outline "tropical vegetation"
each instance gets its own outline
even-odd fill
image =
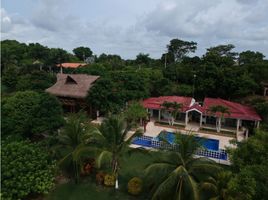
[[[200,198],[199,192],[198,185],[204,178],[217,172],[219,168],[213,161],[203,157],[199,158],[194,157],[194,154],[200,145],[195,139],[194,135],[182,136],[178,134],[177,142],[179,147],[174,151],[168,152],[161,157],[159,156],[157,161],[153,163],[146,168],[146,174],[148,179],[148,182],[152,184],[152,188],[153,192],[152,199],[193,199],[195,200]]]
[[[73,54],[61,48],[50,48],[38,43],[25,44],[14,40],[1,40],[1,98],[2,113],[1,129],[2,133],[1,160],[1,199],[31,199],[43,194],[45,199],[85,199],[89,198],[102,199],[170,199],[174,198],[187,199],[243,199],[261,200],[267,199],[268,179],[267,154],[268,107],[267,98],[263,97],[263,82],[267,82],[268,72],[268,61],[261,52],[251,51],[237,52],[233,44],[224,44],[208,48],[202,57],[194,55],[199,45],[195,42],[174,38],[167,45],[167,51],[159,58],[151,58],[149,54],[139,53],[135,59],[124,59],[119,55],[101,54],[96,56],[89,47],[80,46],[73,49]],[[148,113],[138,102],[144,98],[166,95],[194,96],[197,101],[207,97],[219,97],[253,106],[262,118],[260,130],[251,130],[249,139],[235,144],[237,148],[229,150],[231,163],[230,167],[224,167],[204,158],[196,158],[193,154],[198,147],[191,137],[180,138],[176,141],[180,147],[174,151],[134,151],[128,146],[133,138],[141,133],[136,129],[141,121],[146,121]],[[56,64],[64,62],[87,62],[86,66],[76,69],[64,69],[63,73],[77,73],[99,75],[99,79],[90,90],[85,102],[107,118],[101,125],[91,124],[89,116],[64,114],[58,100],[43,91],[56,82],[56,73],[60,71]],[[229,111],[223,107],[216,106],[207,111],[217,116],[217,130],[221,130],[220,123]],[[179,104],[165,103],[162,108],[170,111],[170,124],[179,115],[181,107]],[[107,183],[116,186],[117,190],[103,186],[105,177]],[[99,185],[94,184],[98,176]]]
[[[54,185],[55,174],[56,170],[56,164],[50,158],[48,153],[42,148],[38,144],[32,143],[28,141],[12,141],[10,142],[2,142],[1,149],[1,199],[24,199],[31,198],[31,196],[38,194],[47,194]]]

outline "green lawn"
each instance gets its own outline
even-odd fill
[[[95,182],[94,178],[86,178],[82,180],[80,184],[75,184],[72,182],[56,186],[56,188],[49,194],[44,198],[47,200],[83,200],[87,199],[98,200],[116,200],[120,199],[125,200],[141,200],[146,198],[142,196],[136,197],[132,196],[127,193],[127,183],[131,178],[135,176],[142,177],[143,175],[143,171],[146,166],[153,161],[153,158],[148,154],[137,152],[135,152],[130,155],[126,154],[122,160],[121,169],[119,179],[119,185],[120,189],[116,192],[114,188],[110,188],[102,186],[97,186]]]
[[[96,185],[93,181],[87,180],[88,181],[84,181],[79,184],[69,183],[61,185],[60,185],[53,191],[48,195],[44,198],[47,200],[83,200],[87,199],[96,200],[117,200],[126,199],[124,200],[133,199],[139,199],[133,197],[122,191],[115,191],[115,189],[102,186],[96,186]]]

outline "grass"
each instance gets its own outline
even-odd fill
[[[88,179],[89,180],[85,180],[79,184],[76,184],[72,182],[66,184],[60,185],[55,188],[56,189],[44,198],[47,200],[82,200],[86,199],[99,200],[112,200],[127,199],[125,200],[132,199],[138,199],[127,194],[122,191],[115,191],[115,189],[102,186],[97,186],[94,181],[92,181]]]
[[[119,190],[117,191],[113,188],[106,187],[102,186],[98,186],[96,185],[94,177],[89,177],[82,180],[80,184],[76,184],[72,182],[56,186],[57,187],[44,198],[46,200],[62,200],[60,199],[69,200],[82,200],[86,199],[99,200],[119,200],[117,199],[124,200],[142,200],[147,198],[141,195],[136,197],[132,196],[127,193],[127,184],[130,179],[136,176],[143,178],[143,172],[147,165],[153,162],[153,157],[146,153],[136,152],[136,151],[132,153],[124,155],[121,162],[121,168],[119,178]],[[148,194],[148,191],[145,191],[144,195]]]

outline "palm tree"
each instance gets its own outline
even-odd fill
[[[232,173],[229,171],[219,171],[221,172],[217,173],[215,177],[210,177],[205,181],[202,183],[201,184],[201,190],[207,193],[208,192],[210,193],[212,197],[209,199],[214,200],[228,200],[230,195],[227,194],[229,194],[228,189],[228,184],[230,180],[232,177]]]
[[[164,106],[164,110],[168,111],[170,115],[169,117],[172,117],[168,119],[170,125],[173,125],[176,118],[178,114],[182,107],[182,104],[180,104],[176,102],[169,102],[165,101],[162,105],[163,108]]]
[[[58,137],[59,145],[55,148],[59,150],[58,153],[61,157],[63,153],[63,157],[59,160],[59,166],[64,167],[71,167],[72,174],[75,178],[75,182],[78,183],[79,179],[82,159],[82,155],[85,153],[93,152],[93,148],[89,146],[90,141],[89,126],[85,123],[86,117],[81,113],[77,114],[73,114],[68,117],[67,120],[66,124],[63,129],[59,132]]]
[[[116,190],[118,187],[118,174],[120,167],[120,159],[123,154],[124,153],[129,150],[129,145],[132,139],[137,136],[140,136],[142,132],[139,129],[130,136],[128,138],[128,134],[131,128],[131,125],[125,122],[123,118],[118,116],[111,116],[103,121],[100,128],[95,128],[91,131],[91,135],[95,138],[96,145],[101,151],[97,157],[96,163],[99,168],[103,166],[105,163],[109,163],[112,171],[116,178]]]
[[[214,115],[216,119],[216,126],[217,132],[220,132],[221,130],[221,122],[224,118],[225,113],[226,114],[230,115],[229,108],[221,105],[214,105],[216,106],[211,106],[208,111]],[[221,114],[219,115],[221,116],[217,116],[217,113]]]
[[[178,135],[177,141],[178,147],[175,151],[163,152],[164,153],[159,152],[160,160],[153,163],[148,166],[145,170],[146,177],[147,177],[149,182],[153,184],[153,194],[152,199],[158,199],[156,200],[165,199],[174,199],[178,200],[185,199],[199,199],[198,183],[202,180],[202,176],[208,175],[213,173],[219,169],[219,167],[215,165],[215,162],[204,157],[198,158],[193,156],[195,152],[199,147],[200,145],[193,135]]]

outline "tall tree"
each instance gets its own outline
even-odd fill
[[[192,41],[191,42],[187,41],[185,41],[178,39],[172,39],[168,45],[167,44],[168,53],[169,53],[173,56],[174,62],[181,62],[183,57],[185,57],[188,53],[195,52],[195,51],[197,48],[197,43]]]
[[[200,145],[195,139],[193,135],[178,135],[176,142],[179,147],[175,150],[171,152],[166,152],[162,154],[158,154],[159,159],[155,162],[151,164],[145,169],[146,177],[150,184],[153,184],[153,194],[152,199],[171,199],[169,200],[182,199],[196,200],[200,197],[198,189],[198,184],[202,181],[202,176],[206,177],[213,174],[219,170],[219,167],[215,165],[215,162],[206,158],[197,158],[193,156],[195,152],[199,147]]]
[[[226,107],[221,105],[214,105],[209,108],[208,112],[212,113],[216,118],[216,126],[217,132],[220,132],[221,130],[221,122],[226,114],[230,114],[229,108]]]
[[[102,167],[105,163],[110,165],[112,172],[115,176],[118,184],[118,177],[120,166],[120,160],[124,152],[129,151],[129,145],[132,139],[137,136],[141,135],[141,131],[137,130],[133,135],[129,136],[127,135],[131,128],[131,125],[127,123],[121,118],[117,116],[112,116],[106,119],[105,119],[100,128],[96,128],[92,130],[91,135],[96,138],[96,143],[97,147],[102,151],[97,158],[96,163],[98,167]]]
[[[232,44],[228,44],[226,45],[220,45],[213,47],[211,47],[207,49],[207,53],[203,56],[203,61],[204,59],[205,63],[213,63],[217,66],[220,67],[233,66],[236,60],[236,56],[239,54],[236,52],[231,51],[236,47]]]
[[[73,48],[73,52],[76,56],[77,57],[82,61],[85,61],[85,59],[92,56],[93,54],[93,53],[89,47],[84,47],[80,46],[82,47],[78,47],[74,49]]]
[[[28,53],[31,58],[35,60],[43,61],[43,60],[47,59],[49,53],[49,49],[47,47],[40,45],[42,44],[36,43],[30,43],[28,46]]]
[[[60,132],[58,136],[59,145],[57,145],[58,153],[62,157],[59,162],[60,167],[67,170],[69,166],[71,170],[71,174],[74,178],[76,183],[78,183],[80,175],[83,155],[92,153],[93,155],[94,150],[90,144],[90,139],[91,137],[89,133],[89,126],[86,121],[86,116],[81,113],[68,116],[66,124]],[[64,153],[62,156],[62,151]]]
[[[125,111],[124,114],[124,116],[128,123],[133,124],[134,126],[141,120],[146,118],[148,113],[147,113],[146,109],[142,106],[140,102],[132,102]]]
[[[209,196],[211,198],[209,199],[222,200],[229,200],[231,195],[229,194],[230,192],[228,189],[228,185],[232,177],[232,173],[229,171],[221,171],[214,176],[216,177],[209,177],[208,179],[201,183],[201,191],[207,195],[204,196]],[[207,194],[208,192],[210,194],[208,195]]]
[[[250,50],[242,52],[239,55],[238,61],[239,59],[239,65],[254,64],[261,62],[262,62],[265,56],[261,53],[259,52],[249,51]]]
[[[176,120],[176,118],[182,107],[182,104],[180,104],[176,102],[169,102],[165,101],[162,105],[163,108],[165,108],[163,109],[169,113],[169,116],[170,114],[168,121],[169,119],[169,124],[172,125],[173,125],[175,120]]]
[[[12,134],[18,134],[23,136],[30,137],[36,134],[40,134],[44,132],[57,130],[63,123],[63,119],[62,110],[61,106],[58,101],[55,97],[45,93],[40,94],[36,92],[30,91],[26,91],[22,92],[18,92],[13,95],[2,100],[2,112],[3,116],[5,116],[2,120],[2,134],[5,136]]]
[[[268,131],[257,131],[254,135],[243,141],[238,144],[238,148],[230,149],[230,159],[232,164],[231,166],[233,171],[236,175],[232,181],[231,185],[234,192],[238,192],[238,196],[242,198],[235,198],[238,199],[244,199],[263,200],[268,198],[268,177],[265,175],[268,174],[268,167],[267,163],[268,157]]]
[[[135,61],[138,65],[142,65],[143,64],[147,66],[150,64],[151,61],[151,57],[150,59],[149,54],[140,53],[136,56],[136,60]]]

